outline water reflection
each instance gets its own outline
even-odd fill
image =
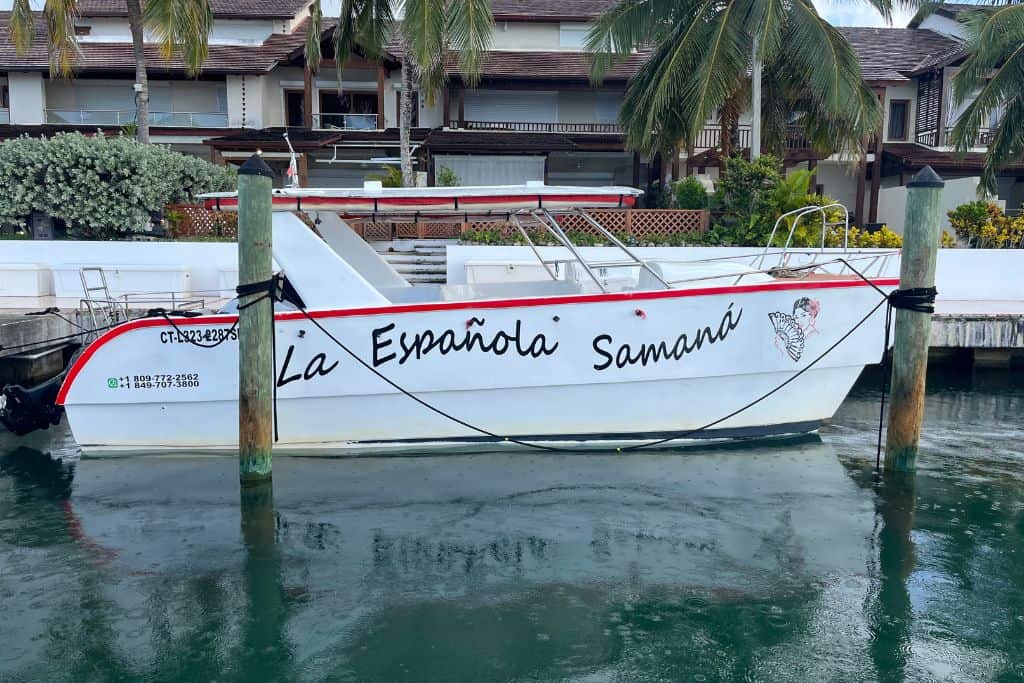
[[[1008,418],[1023,407],[1024,390],[1010,383],[987,392],[950,385],[930,393],[917,483],[872,480],[873,434],[860,424],[878,419],[870,387],[846,404],[824,441],[755,448],[614,456],[487,455],[397,459],[277,459],[273,488],[239,491],[235,460],[164,457],[56,462],[0,436],[0,590],[6,618],[0,622],[0,679],[48,679],[450,681],[519,680],[802,680],[1013,679],[1024,676],[1020,643],[1024,641],[1024,501],[1019,440],[991,439],[983,449],[978,434],[1022,433]]]

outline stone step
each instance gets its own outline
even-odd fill
[[[402,254],[384,254],[384,260],[393,265],[404,264],[426,264],[431,263],[445,265],[447,262],[444,256],[401,253]]]
[[[429,263],[425,264],[409,263],[405,263],[394,269],[401,274],[416,273],[428,273],[447,274],[447,269],[445,264],[439,264]]]

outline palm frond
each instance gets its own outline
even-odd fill
[[[704,3],[693,0],[621,0],[600,15],[591,27],[585,40],[585,50],[593,54],[591,80],[598,85],[605,74],[618,59],[628,56],[635,51],[660,42],[674,25],[684,21],[695,13],[695,9]]]
[[[748,32],[751,36],[758,35],[760,39],[759,46],[759,56],[763,62],[768,63],[772,61],[780,48],[788,4],[783,0],[762,0],[751,4],[751,11],[748,17]]]
[[[997,9],[980,9],[966,13],[963,22],[967,36],[965,46],[969,55],[953,80],[954,102],[957,106],[972,97],[975,91],[988,80],[993,70],[1004,66],[1024,43],[1024,5],[1017,4]]]
[[[679,87],[672,84],[671,77],[679,78],[688,60],[673,59],[659,84],[660,88],[654,99],[655,106],[660,108],[678,106],[688,124],[688,139],[694,138],[708,119],[733,92],[737,83],[745,78],[750,58],[749,48],[751,43],[745,20],[750,11],[751,0],[734,0],[708,22],[709,35],[702,57]]]
[[[997,181],[999,170],[1005,166],[1024,157],[1024,101],[1018,89],[1018,95],[1007,102],[1006,108],[989,144],[986,155],[979,190],[994,196],[998,193]]]
[[[670,129],[688,140],[692,137],[689,133],[690,125],[683,125],[681,112],[672,108],[656,108],[654,101],[658,87],[667,69],[674,63],[678,78],[686,78],[700,58],[709,33],[709,23],[698,16],[694,21],[677,23],[668,37],[656,45],[649,57],[628,85],[620,112],[620,118],[625,128],[627,144],[634,149],[651,152],[658,148],[655,142],[659,129],[663,133]],[[711,12],[712,2],[707,2],[704,7],[707,13]]]
[[[821,145],[855,151],[860,150],[863,140],[876,133],[881,122],[882,112],[876,96],[863,80],[856,54],[841,33],[821,18],[809,0],[793,0],[788,16],[781,58],[787,66],[784,75],[789,81],[789,88],[805,102],[808,121],[813,123],[816,138]]]
[[[321,48],[322,32],[322,10],[320,0],[314,0],[310,7],[304,45],[304,56],[307,67],[313,74],[318,73],[322,56]]]
[[[415,68],[416,76],[429,98],[441,88],[445,81],[445,69],[446,51],[445,40],[448,23],[447,3],[436,0],[405,0],[404,7],[405,12],[401,27],[404,44]]]
[[[208,0],[147,0],[143,9],[143,22],[147,30],[153,35],[160,47],[160,52],[164,59],[170,59],[176,54],[180,54],[190,76],[197,76],[208,56],[208,38],[213,25],[213,14]]]
[[[80,49],[75,30],[75,21],[78,15],[76,0],[47,0],[43,11],[47,27],[50,67],[51,74],[61,77],[69,77],[73,74],[76,63],[80,55]]]
[[[334,34],[334,47],[337,82],[341,90],[343,83],[343,70],[357,48],[370,59],[379,59],[384,52],[392,36],[394,18],[389,0],[343,0]]]
[[[448,27],[448,47],[456,53],[463,81],[470,87],[475,87],[479,80],[484,58],[490,46],[492,36],[493,20],[489,0],[454,0],[449,4]],[[427,92],[430,100],[431,93]]]
[[[10,41],[14,44],[17,55],[24,55],[31,47],[35,38],[35,23],[30,0],[13,0],[9,20]]]

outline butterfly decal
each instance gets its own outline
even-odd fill
[[[777,311],[767,314],[775,332],[775,343],[778,348],[785,351],[794,362],[799,361],[805,347],[805,336],[804,331],[793,315]]]

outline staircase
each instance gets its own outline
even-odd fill
[[[430,239],[402,240],[373,242],[372,246],[392,267],[413,285],[430,284],[444,284],[446,280],[446,246],[457,242],[456,240]]]

